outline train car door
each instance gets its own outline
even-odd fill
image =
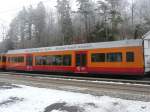
[[[27,71],[32,71],[33,62],[33,58],[32,54],[28,54],[26,57],[26,61]]]
[[[76,61],[76,71],[74,72],[79,73],[87,73],[87,52],[82,51],[76,52],[75,56],[76,54],[76,59],[75,57]]]

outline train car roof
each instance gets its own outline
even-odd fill
[[[8,52],[1,51],[0,50],[0,55],[4,55]]]
[[[143,43],[142,39],[135,39],[137,40],[132,39],[130,40],[124,40],[118,41],[104,42],[92,43],[78,44],[68,45],[60,46],[48,47],[34,48],[24,49],[14,50],[10,50],[6,53],[9,54],[16,54],[31,53],[41,52],[56,51],[72,50],[84,50],[89,49],[104,48],[108,48],[123,47],[138,46],[142,46],[142,41]]]

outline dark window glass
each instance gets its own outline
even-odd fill
[[[50,57],[52,58],[52,65],[56,65],[55,56]]]
[[[46,65],[46,56],[42,56],[42,65]]]
[[[35,61],[36,61],[36,65],[46,65],[46,56],[36,56]]]
[[[0,58],[0,63],[2,60],[1,59],[1,55]]]
[[[35,59],[35,63],[36,65],[40,65],[40,56],[36,56]]]
[[[19,62],[18,61],[18,58],[16,56],[15,58],[15,63]]]
[[[107,56],[107,62],[122,62],[122,53],[108,53]]]
[[[21,62],[24,62],[24,57],[21,57]]]
[[[15,57],[12,57],[12,63],[16,62],[15,61]]]
[[[25,62],[24,61],[24,57],[22,56],[18,57],[16,58],[18,58],[17,61],[19,63]]]
[[[17,60],[15,56],[13,59],[14,59],[13,61],[15,64]]]
[[[10,62],[10,57],[7,57],[7,62]]]
[[[17,57],[17,62],[20,63],[21,62],[21,58],[19,57]]]
[[[71,55],[64,55],[63,58],[63,66],[71,66]]]
[[[6,62],[6,56],[2,56],[2,62]]]
[[[82,66],[83,67],[87,65],[87,55],[83,53],[79,54],[76,54],[76,66]]]
[[[62,66],[60,65],[69,66],[71,65],[71,55],[63,55],[65,56],[60,55],[56,55],[54,56],[37,56],[35,57],[35,61],[36,65],[55,65],[58,66],[56,65]]]
[[[86,66],[87,62],[87,59],[86,54],[81,54],[81,66]]]
[[[91,58],[92,62],[105,62],[105,53],[96,53],[91,55],[93,56],[91,57],[92,59]]]
[[[11,57],[8,57],[8,62],[11,62]]]
[[[46,56],[46,65],[52,65],[52,56]]]
[[[81,64],[81,58],[80,54],[76,54],[76,66],[80,66]]]
[[[127,52],[126,55],[126,61],[129,62],[134,62],[134,53],[132,52]]]
[[[13,61],[12,57],[10,57],[10,61],[12,64]]]
[[[26,62],[27,66],[32,66],[33,64],[33,57],[34,56],[30,55],[26,57]]]
[[[13,57],[11,57],[10,60],[11,63],[13,63]]]
[[[55,64],[58,65],[62,65],[63,63],[63,59],[61,55],[56,55],[55,58]]]

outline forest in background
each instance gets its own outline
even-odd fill
[[[77,9],[72,11],[72,7],[70,4],[70,0],[57,0],[57,4],[54,9],[49,8],[49,9],[45,8],[44,4],[40,1],[37,6],[33,8],[32,6],[27,7],[23,7],[15,18],[11,22],[9,29],[7,32],[7,34],[3,40],[0,45],[0,51],[6,51],[12,49],[32,48],[50,46],[66,45],[84,43],[99,42],[119,40],[128,39],[133,39],[142,38],[142,35],[150,30],[150,0],[135,0],[131,2],[124,0],[74,0],[77,5]]]

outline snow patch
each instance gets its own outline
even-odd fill
[[[78,112],[149,112],[150,110],[150,102],[133,101],[129,100],[125,100],[117,98],[114,98],[106,96],[102,96],[100,97],[87,94],[69,92],[65,91],[56,90],[50,89],[38,88],[21,85],[20,84],[20,88],[16,88],[1,90],[0,88],[0,102],[2,102],[6,101],[11,98],[15,98],[17,101],[10,105],[9,104],[5,105],[5,103],[2,107],[0,104],[0,112],[48,112],[48,110],[51,110],[51,112]],[[23,100],[18,100],[21,99]]]

